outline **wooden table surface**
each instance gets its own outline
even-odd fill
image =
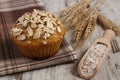
[[[84,80],[79,77],[77,73],[77,67],[76,63],[66,63],[68,64],[59,65],[52,67],[41,69],[36,70],[22,73],[20,73],[12,75],[0,77],[0,80]],[[114,55],[111,51],[109,55],[106,59],[98,72],[95,76],[95,77],[90,80],[120,80],[120,52],[115,54]],[[101,11],[110,19],[119,25],[120,25],[120,4],[120,0],[105,0],[105,3],[100,7],[102,8]],[[46,10],[53,13],[55,12],[59,12],[65,8],[74,4],[80,0],[42,0],[43,4],[44,3]],[[103,29],[98,25],[97,25],[95,30],[91,37],[90,38],[85,44],[82,48],[79,48],[76,50],[79,57],[84,54],[84,52],[91,44],[95,39],[100,37],[102,35],[103,31]],[[66,36],[65,36],[68,42],[70,42],[72,34],[71,35],[72,30],[68,30]],[[117,39],[120,46],[120,39],[118,36]]]

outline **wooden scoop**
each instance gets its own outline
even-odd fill
[[[96,74],[105,58],[108,54],[111,49],[111,41],[115,36],[115,35],[114,31],[110,30],[106,30],[103,35],[103,37],[95,40],[95,41],[87,51],[80,61],[78,65],[78,72],[81,77],[86,79],[90,79],[91,78]],[[98,51],[100,50],[95,48],[97,48],[97,47],[101,49],[99,46],[99,45],[102,46],[106,46],[105,50],[102,51],[100,56],[97,54],[101,52]],[[90,54],[95,54],[91,56],[94,56],[92,57],[94,58],[90,57]],[[96,54],[96,50],[99,52],[97,53]],[[91,72],[87,72],[90,71],[91,70]],[[98,61],[97,59],[98,57]],[[91,66],[92,64],[92,68]]]

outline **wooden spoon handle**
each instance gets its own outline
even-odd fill
[[[109,41],[111,41],[115,36],[115,32],[112,30],[109,29],[105,31],[103,35],[103,38]]]

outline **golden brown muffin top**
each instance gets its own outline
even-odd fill
[[[32,12],[28,12],[23,15],[17,20],[15,24],[12,28],[11,31],[12,37],[13,37],[20,41],[25,41],[27,40],[29,44],[30,42],[31,44],[32,40],[42,39],[43,44],[47,44],[47,39],[48,39],[57,34],[57,36],[64,37],[62,36],[61,35],[63,27],[64,28],[62,24],[54,15],[49,13],[45,11],[42,11],[34,9]]]

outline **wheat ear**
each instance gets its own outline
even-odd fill
[[[81,0],[80,2],[75,4],[72,6],[67,8],[62,11],[60,16],[62,17],[66,16],[69,12],[69,11],[73,11],[73,9],[77,8],[79,6],[84,5],[82,4],[88,0]]]
[[[96,23],[97,19],[97,13],[94,11],[93,10],[89,17],[88,22],[88,24],[81,38],[80,42],[80,46],[82,46],[87,39],[91,36],[95,28]]]
[[[119,36],[120,36],[120,26],[119,26],[113,22],[101,13],[99,12],[97,12],[98,16],[98,22],[102,25],[103,29],[113,29],[111,30],[115,31],[116,35]]]
[[[80,2],[75,4],[72,6],[65,9],[61,12],[61,17],[63,17],[67,15],[72,11],[77,9],[79,7],[84,5],[82,4],[84,4],[90,0],[81,0]]]
[[[78,14],[78,16],[73,18],[72,22],[71,20],[71,25],[75,27],[80,26],[75,24],[79,24],[79,22],[83,20],[87,17],[88,17],[89,13],[90,15],[91,10],[88,8],[87,8],[81,13],[83,14]]]
[[[81,14],[81,11],[82,13],[84,9],[90,4],[91,0],[83,0],[79,6],[74,8],[73,7],[71,12],[71,10],[68,10],[68,13],[61,18],[67,22],[71,20],[75,17],[78,15],[76,14]]]
[[[76,41],[80,40],[81,37],[88,23],[88,18],[89,17],[85,18],[82,22],[77,24],[77,27],[75,31],[75,35],[73,39],[74,42],[78,42]]]

